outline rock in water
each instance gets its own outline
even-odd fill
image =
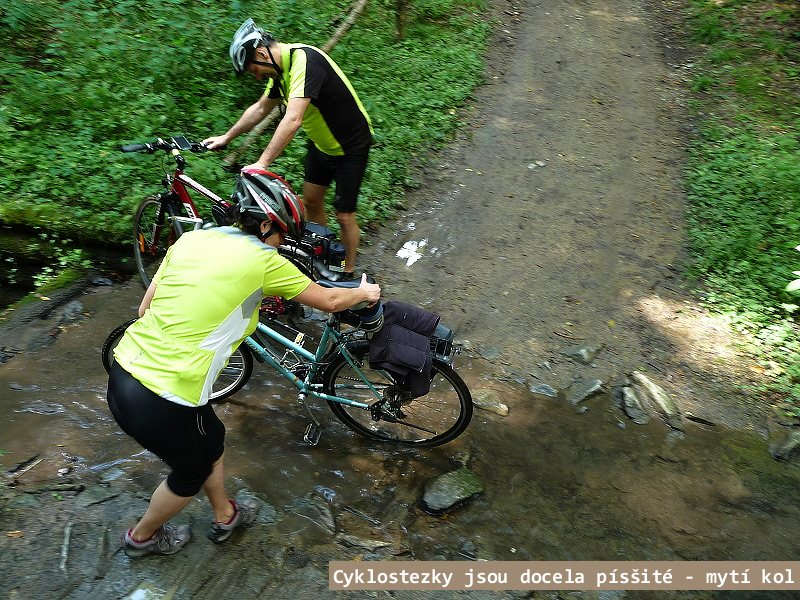
[[[583,381],[576,382],[570,389],[568,397],[569,404],[575,405],[602,391],[603,380],[595,379],[587,382]]]
[[[463,467],[456,470],[437,477],[426,484],[421,504],[422,509],[431,514],[438,515],[461,506],[472,497],[484,491],[484,486],[475,473]]]
[[[800,430],[791,430],[784,428],[785,430],[782,435],[777,435],[771,434],[770,438],[769,451],[773,458],[780,460],[789,460],[794,452],[795,453],[800,446]]]
[[[546,384],[531,384],[529,387],[529,391],[535,394],[542,395],[554,398],[558,396],[557,390],[550,386]]]
[[[499,393],[492,391],[476,390],[472,395],[473,405],[487,412],[492,412],[501,416],[507,416],[509,411],[508,406],[499,400]]]
[[[597,345],[583,346],[575,346],[565,349],[560,352],[563,355],[571,358],[582,364],[590,365],[595,358],[603,348],[602,344]]]
[[[641,425],[649,422],[650,418],[647,412],[643,407],[639,399],[633,391],[628,386],[621,389],[621,407],[624,413],[632,420],[636,423]]]
[[[648,379],[645,375],[637,371],[633,371],[630,375],[635,391],[640,398],[643,394],[647,399],[653,403],[654,407],[662,416],[668,425],[673,428],[681,431],[683,427],[681,413],[677,405],[662,388]]]

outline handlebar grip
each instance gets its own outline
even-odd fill
[[[152,149],[152,145],[144,143],[137,143],[135,144],[124,145],[120,147],[120,151],[128,153],[131,152],[139,152]]]

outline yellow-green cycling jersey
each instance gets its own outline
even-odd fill
[[[129,327],[114,352],[115,360],[146,387],[166,399],[188,407],[207,404],[214,382],[236,348],[256,328],[259,307],[264,296],[277,295],[290,299],[304,291],[311,281],[273,248],[236,228],[222,227],[213,229],[187,232],[171,247],[154,278],[157,288],[149,308],[141,318]]]
[[[280,99],[286,104],[291,98],[310,98],[310,103],[304,114],[302,125],[307,135],[320,151],[335,156],[367,153],[372,142],[373,131],[369,117],[348,79],[333,60],[326,54],[315,47],[302,44],[282,44],[281,62],[284,67],[280,81],[269,81],[264,94],[271,98]]]

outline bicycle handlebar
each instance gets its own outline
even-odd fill
[[[208,148],[199,142],[192,141],[183,136],[175,136],[167,139],[158,138],[151,142],[130,144],[121,146],[119,150],[126,153],[136,152],[143,153],[152,154],[159,150],[167,152],[172,152],[173,150],[182,151],[188,150],[192,152],[197,153],[208,151]]]
[[[151,144],[136,143],[134,144],[124,145],[120,147],[120,151],[125,152],[134,152],[151,151],[155,151]]]

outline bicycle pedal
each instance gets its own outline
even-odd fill
[[[306,429],[303,437],[303,441],[310,445],[315,446],[319,443],[320,437],[321,437],[322,429],[318,424],[312,422],[308,425]]]

